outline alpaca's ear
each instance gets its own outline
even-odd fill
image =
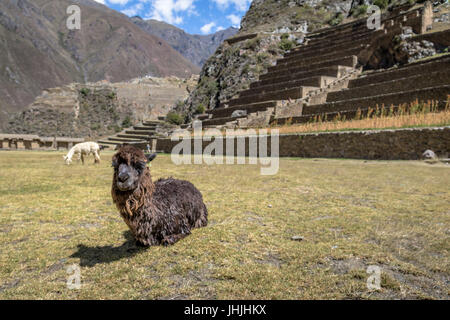
[[[156,158],[157,154],[155,152],[154,154],[150,154],[146,155],[147,161],[147,162],[151,162],[152,161]]]

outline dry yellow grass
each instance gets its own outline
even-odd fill
[[[442,164],[430,165],[419,162],[394,161],[386,162],[342,160],[280,159],[280,173],[274,176],[261,176],[259,167],[246,165],[209,166],[205,165],[174,166],[167,155],[161,155],[151,164],[154,178],[171,176],[192,181],[202,192],[209,211],[209,225],[170,247],[154,247],[144,250],[136,247],[111,200],[110,189],[112,174],[110,163],[111,153],[104,153],[101,166],[75,164],[69,167],[63,164],[61,152],[0,152],[0,299],[300,299],[329,298],[334,299],[425,298],[448,299],[450,214],[448,203],[450,196],[449,167]],[[371,292],[366,288],[367,268],[371,264],[382,268],[381,291]],[[77,263],[81,268],[81,290],[70,290],[66,287],[67,267]],[[292,241],[291,237],[297,235],[304,237],[304,241]]]
[[[262,131],[270,133],[273,129],[277,129],[280,134],[288,134],[337,131],[356,130],[391,129],[418,127],[445,126],[450,125],[450,95],[446,104],[440,111],[438,107],[439,102],[435,101],[431,101],[424,103],[420,103],[416,101],[408,105],[403,105],[394,109],[393,105],[389,108],[371,108],[364,115],[359,109],[354,119],[349,119],[339,116],[335,119],[331,121],[325,121],[325,119],[317,118],[311,122],[302,124],[291,124],[289,120],[285,125],[275,125],[268,128],[252,128],[251,130],[257,133]],[[228,135],[242,135],[249,134],[245,130],[226,131]],[[199,136],[208,135],[208,131],[204,130],[191,132],[191,136]],[[225,133],[224,129],[221,133]]]
[[[407,128],[408,127],[435,126],[443,126],[450,125],[450,110],[437,113],[422,113],[407,115],[388,116],[342,121],[317,122],[295,125],[288,125],[276,127],[282,134],[293,133],[305,133],[314,132],[333,131],[367,129]]]

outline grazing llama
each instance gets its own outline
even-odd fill
[[[112,164],[114,171],[112,186],[112,197],[122,217],[134,236],[138,245],[144,246],[159,245],[171,245],[190,234],[192,228],[203,227],[207,225],[207,209],[203,201],[202,195],[194,185],[187,181],[171,179],[161,179],[153,183],[147,163],[151,162],[157,154],[145,155],[143,151],[131,145],[123,145],[113,157]]]
[[[78,155],[78,160],[82,159],[81,160],[83,165],[84,165],[84,156],[88,156],[89,154],[93,154],[95,158],[94,163],[100,163],[100,147],[97,143],[93,142],[84,142],[86,143],[81,143],[77,144],[71,148],[67,155],[63,157],[67,165],[69,165],[72,163],[72,159],[75,153],[76,154]]]

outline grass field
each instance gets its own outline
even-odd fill
[[[170,247],[154,247],[143,249],[136,247],[111,200],[110,189],[112,174],[110,163],[111,153],[104,153],[102,165],[94,166],[90,157],[88,165],[64,166],[61,152],[0,152],[0,299],[308,299],[381,299],[424,298],[449,299],[450,168],[442,164],[431,165],[420,162],[405,162],[305,159],[281,159],[279,175],[261,177],[258,165],[210,166],[202,165],[174,166],[168,155],[160,155],[152,164],[153,178],[172,176],[192,181],[202,192],[209,211],[209,225]],[[77,264],[81,267],[81,290],[69,290],[66,285],[68,265]],[[381,291],[368,291],[366,284],[370,264],[381,267]],[[293,236],[303,236],[303,241],[292,241]]]

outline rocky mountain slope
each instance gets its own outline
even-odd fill
[[[239,91],[247,89],[250,83],[258,79],[260,74],[266,71],[268,67],[274,65],[276,61],[282,54],[303,42],[305,34],[323,28],[334,26],[351,21],[365,15],[369,4],[376,4],[386,10],[393,6],[407,2],[411,3],[424,1],[405,0],[274,0],[254,0],[242,21],[239,33],[230,41],[225,41],[209,59],[202,68],[198,85],[183,105],[178,105],[177,112],[189,119],[203,110],[217,108],[222,103],[234,97]]]
[[[128,17],[92,0],[1,0],[0,5],[0,130],[4,126],[10,113],[23,110],[43,89],[55,87],[74,82],[93,82],[105,79],[113,82],[122,81],[146,75],[188,77],[200,70],[170,46],[167,42],[144,31],[133,23]],[[66,21],[69,16],[66,12],[68,5],[77,4],[81,9],[81,30],[69,30],[66,25]]]
[[[167,114],[171,107],[179,101],[184,100],[197,82],[196,76],[190,79],[180,79],[175,77],[159,78],[145,77],[125,82],[113,83],[102,81],[96,83],[74,84],[44,90],[26,110],[13,114],[6,126],[6,133],[35,134],[43,136],[61,136],[95,138],[116,133],[125,128],[145,120],[151,120]]]
[[[155,20],[144,20],[137,16],[132,18],[132,20],[135,24],[148,33],[159,37],[167,41],[170,45],[187,59],[196,65],[201,67],[223,42],[224,40],[233,36],[238,32],[238,29],[232,27],[209,35],[192,35],[187,33],[181,29],[169,24]]]

